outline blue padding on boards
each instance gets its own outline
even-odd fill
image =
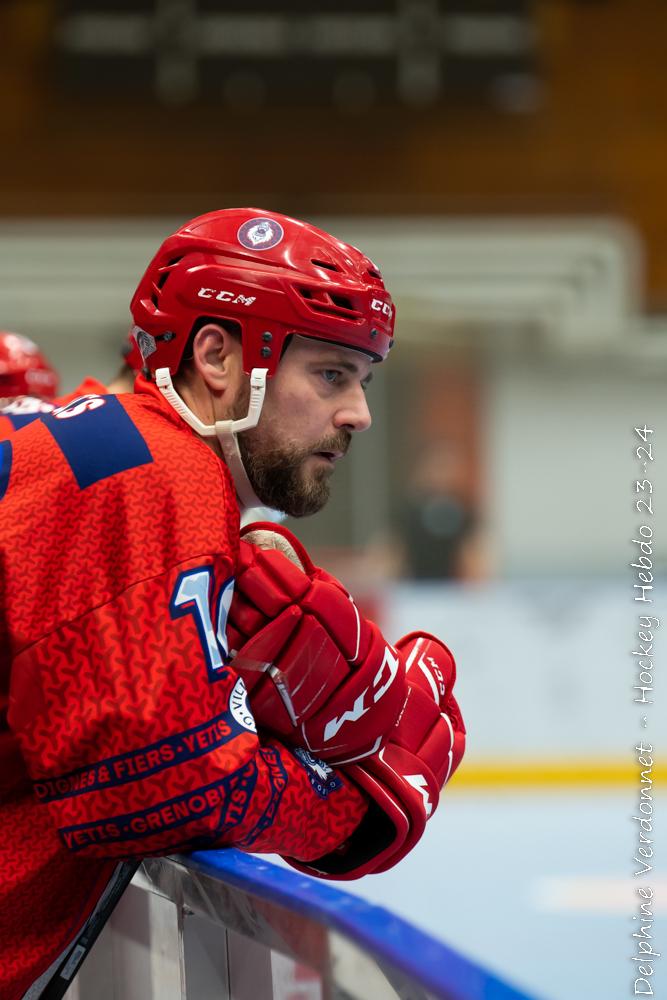
[[[71,468],[80,488],[84,489],[103,479],[136,467],[152,462],[152,456],[143,437],[117,398],[113,396],[89,396],[76,400],[52,414],[43,417],[43,422],[53,436]]]
[[[178,858],[188,867],[200,870],[259,898],[270,901],[309,918],[344,935],[372,955],[404,973],[440,1000],[537,1000],[500,979],[492,973],[383,908],[340,890],[327,882],[309,878],[231,848],[221,851],[202,851]]]

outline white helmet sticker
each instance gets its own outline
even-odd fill
[[[131,331],[142,358],[144,361],[158,349],[154,337],[139,327],[134,326]]]

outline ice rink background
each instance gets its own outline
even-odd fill
[[[447,636],[458,658],[460,699],[468,726],[469,748],[464,765],[444,795],[421,843],[394,871],[343,885],[346,890],[383,905],[544,1000],[603,999],[633,995],[636,916],[639,912],[638,886],[653,888],[653,950],[663,953],[667,929],[667,864],[663,849],[666,798],[660,765],[653,770],[653,870],[635,878],[638,838],[639,768],[633,745],[642,739],[664,749],[665,703],[657,681],[655,704],[641,708],[633,703],[634,661],[631,652],[637,609],[625,583],[551,579],[469,587],[405,584],[388,596],[385,616],[397,635],[405,630],[408,621]],[[654,963],[653,991],[660,997],[665,979],[662,954]],[[656,633],[656,650],[662,649],[665,641]],[[648,728],[640,726],[643,713],[648,713]]]
[[[345,884],[344,890],[385,906],[541,1000],[610,1000],[615,997],[633,996],[637,948],[632,939],[638,907],[637,885],[652,886],[654,893],[653,948],[662,955],[654,961],[653,996],[662,997],[667,974],[664,969],[664,943],[667,930],[667,868],[663,856],[645,879],[633,879],[633,833],[629,819],[634,808],[632,792],[546,792],[527,787],[519,792],[502,790],[475,797],[453,791],[440,805],[422,842],[395,871]],[[664,811],[666,798],[663,792],[655,800],[659,826]]]

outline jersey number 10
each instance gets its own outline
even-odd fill
[[[209,675],[209,680],[213,682],[221,679],[227,675],[226,666],[230,660],[226,631],[227,619],[233,595],[234,585],[234,577],[230,578],[221,585],[214,601],[211,600],[215,587],[215,581],[212,566],[204,566],[184,571],[179,575],[170,602],[170,612],[172,619],[192,615],[196,624]],[[215,628],[212,619],[211,609],[215,606]]]

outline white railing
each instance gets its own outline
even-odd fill
[[[143,863],[67,994],[67,1000],[344,1000],[527,1000],[531,998],[384,909],[317,881],[232,849],[167,859],[149,859]]]

